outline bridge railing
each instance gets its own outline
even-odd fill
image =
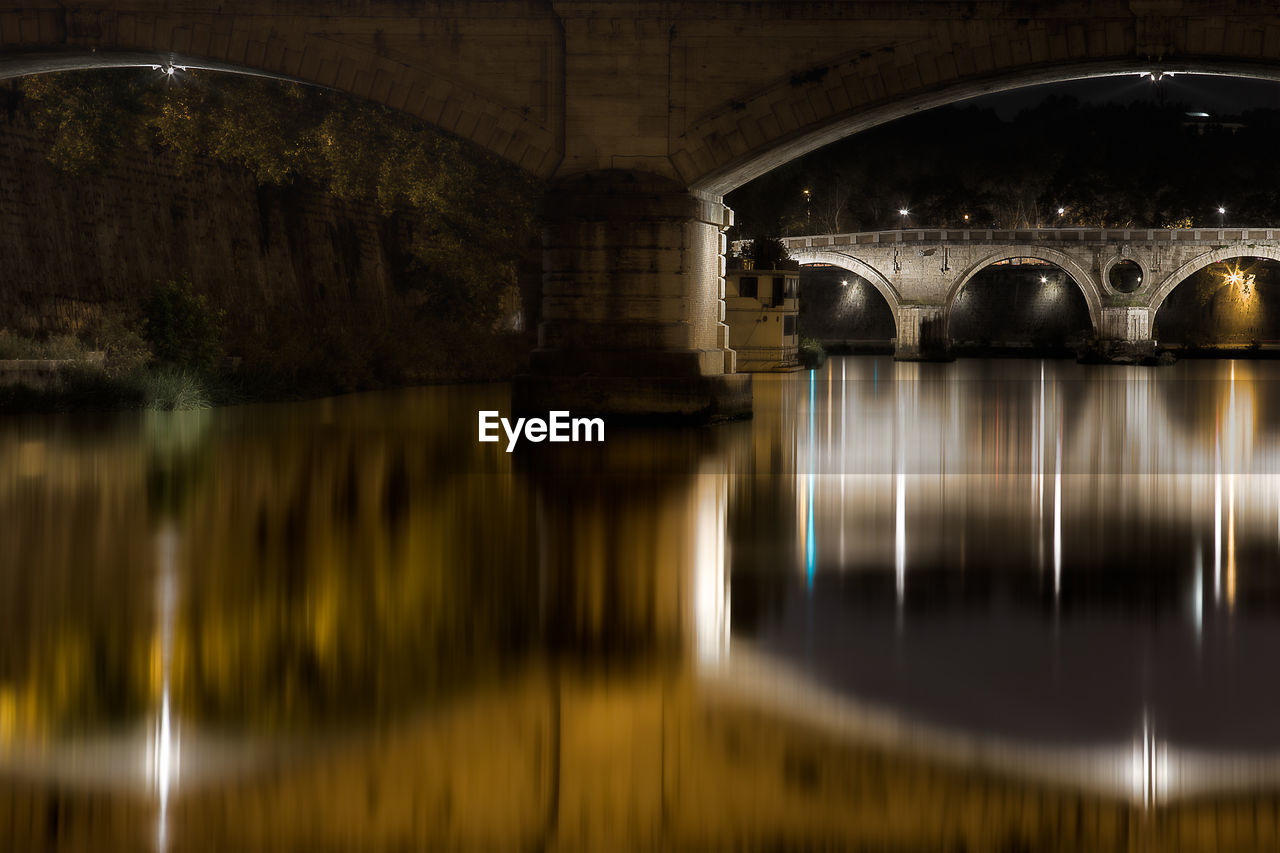
[[[1280,228],[1237,227],[1230,228],[1150,229],[1042,228],[997,230],[993,229],[911,229],[787,237],[780,240],[788,249],[831,248],[846,246],[925,242],[1038,243],[1113,243],[1122,242],[1224,244],[1255,241],[1273,241],[1280,235]]]

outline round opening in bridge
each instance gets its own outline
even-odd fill
[[[1121,260],[1113,265],[1108,274],[1108,281],[1112,288],[1122,293],[1132,293],[1141,287],[1143,278],[1142,269],[1137,263],[1131,260]]]

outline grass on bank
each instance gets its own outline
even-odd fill
[[[0,330],[0,359],[33,358],[69,361],[51,381],[38,387],[0,384],[0,413],[132,410],[182,411],[249,402],[302,400],[351,392],[417,385],[509,379],[525,367],[531,344],[528,334],[408,316],[379,321],[308,324],[286,317],[273,318],[264,333],[230,343],[238,358],[226,359],[221,324],[189,323],[178,310],[179,323],[168,322],[175,315],[171,298],[168,305],[142,322],[108,318],[80,336],[62,335],[38,339]],[[186,347],[185,353],[158,359],[156,351],[180,352],[168,343],[176,338]],[[194,313],[212,310],[197,300],[187,306]]]
[[[61,369],[59,379],[42,388],[21,384],[0,386],[0,412],[60,412],[78,410],[120,410],[143,409],[162,411],[187,411],[235,401],[229,389],[194,371],[171,366],[143,367],[122,375],[114,375],[103,369],[85,364],[78,364]]]

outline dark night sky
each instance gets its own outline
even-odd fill
[[[1260,108],[1280,108],[1280,82],[1249,78],[1196,74],[1179,74],[1163,78],[1157,85],[1144,75],[1128,74],[1117,76],[1092,78],[1069,82],[1030,87],[978,98],[965,102],[976,106],[993,108],[1003,119],[1010,119],[1019,111],[1034,106],[1047,97],[1054,95],[1070,95],[1085,103],[1127,103],[1144,100],[1158,103],[1163,89],[1163,99],[1168,104],[1182,103],[1190,110],[1207,112],[1216,117],[1237,115],[1246,110]]]

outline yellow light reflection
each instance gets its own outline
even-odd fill
[[[1225,278],[1225,284],[1240,288],[1240,295],[1247,298],[1252,296],[1256,275],[1236,264],[1228,268]]]

